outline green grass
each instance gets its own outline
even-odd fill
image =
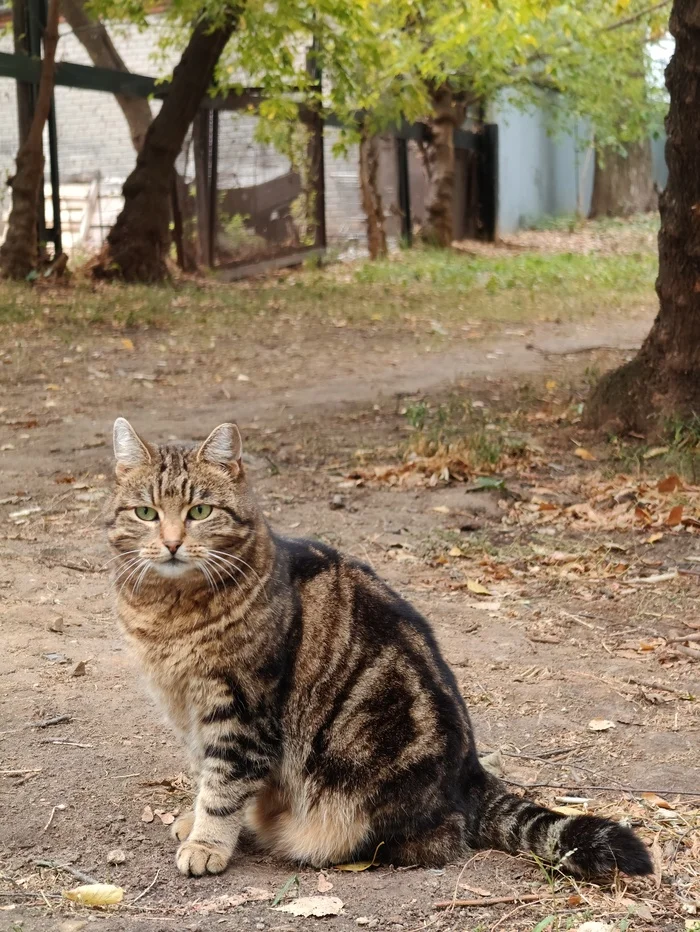
[[[301,270],[279,277],[227,285],[210,281],[156,287],[91,284],[77,279],[75,285],[54,286],[0,283],[0,325],[29,323],[35,326],[76,327],[110,326],[119,329],[142,326],[216,331],[217,326],[244,326],[253,319],[273,320],[285,315],[322,323],[379,327],[408,326],[417,321],[476,326],[548,320],[567,320],[590,316],[602,310],[632,310],[654,302],[653,283],[656,271],[656,256],[649,254],[606,256],[563,254],[524,253],[494,258],[476,257],[454,251],[405,250],[386,260]]]

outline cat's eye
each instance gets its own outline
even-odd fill
[[[138,506],[135,510],[137,517],[145,521],[154,521],[159,516],[155,508],[147,506]]]
[[[210,516],[213,509],[211,505],[205,504],[199,504],[201,505],[196,505],[189,509],[188,513],[188,517],[194,520],[202,520]]]

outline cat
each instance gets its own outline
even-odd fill
[[[386,863],[437,867],[463,858],[470,848],[494,848],[513,853],[529,852],[581,878],[606,878],[617,870],[636,876],[653,869],[646,846],[630,829],[601,817],[559,814],[511,793],[480,764],[466,706],[426,620],[364,564],[317,541],[282,538],[271,530],[251,491],[243,465],[240,434],[233,423],[217,426],[203,443],[154,445],[143,441],[124,418],[114,424],[116,484],[108,537],[116,553],[117,608],[121,626],[169,719],[189,753],[197,787],[194,809],[175,822],[176,865],[183,874],[197,876],[222,872],[244,838],[276,856],[317,867],[376,857]]]

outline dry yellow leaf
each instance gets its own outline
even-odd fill
[[[588,728],[593,731],[603,731],[611,729],[616,727],[615,723],[609,720],[599,719],[592,719],[588,724]]]
[[[645,543],[652,544],[656,543],[663,539],[664,535],[662,532],[658,532],[649,536],[645,541]]]
[[[384,842],[380,842],[377,846],[375,850],[371,861],[363,861],[337,865],[334,868],[335,870],[349,872],[361,872],[365,871],[371,867],[378,865],[376,860],[379,849],[383,846]]]
[[[475,594],[484,595],[492,595],[491,591],[477,581],[468,578],[467,582],[467,586],[468,590]]]
[[[571,806],[565,805],[553,807],[551,811],[555,812],[562,815],[571,816],[576,816],[585,814],[582,809]]]
[[[574,455],[583,460],[588,461],[596,461],[597,457],[584,447],[578,446],[574,451]]]
[[[647,803],[657,808],[673,811],[676,808],[663,798],[652,792],[645,792],[640,795]]]
[[[432,507],[432,511],[442,514],[450,514],[450,509],[446,506],[443,505],[439,506]]]
[[[449,552],[449,556],[454,557],[463,557],[464,555],[463,551],[457,546],[453,546]]]
[[[129,338],[124,338],[121,340],[121,344],[124,349],[129,351],[133,351],[135,347],[133,341]]]
[[[668,452],[669,449],[666,445],[661,447],[654,447],[647,451],[643,455],[643,459],[648,460],[663,455]]]
[[[550,391],[554,391],[557,387],[557,383],[558,384],[555,380],[549,379],[545,384],[546,390],[552,392]]]
[[[96,883],[83,885],[74,888],[63,892],[63,896],[67,899],[87,906],[100,907],[117,904],[122,901],[124,894],[124,890],[120,887],[110,884]]]

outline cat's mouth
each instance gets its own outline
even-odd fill
[[[180,576],[194,569],[195,568],[189,560],[178,558],[175,554],[167,560],[153,564],[153,569],[162,576],[173,578],[172,577]]]

